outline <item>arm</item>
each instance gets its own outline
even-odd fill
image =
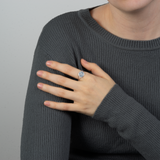
[[[56,110],[50,108],[45,106],[44,103],[45,100],[49,100],[59,102],[65,102],[71,103],[71,100],[61,98],[40,90],[37,87],[37,83],[40,82],[59,87],[64,87],[43,79],[37,76],[36,73],[39,70],[43,70],[47,71],[51,73],[59,74],[65,76],[62,72],[48,68],[45,64],[47,60],[53,60],[58,61],[62,63],[66,63],[70,64],[73,63],[73,58],[74,58],[70,49],[69,41],[67,40],[67,36],[63,36],[64,33],[60,32],[59,24],[54,21],[45,26],[41,34],[35,51],[33,60],[32,65],[25,102],[23,122],[21,140],[21,160],[68,160],[69,156],[70,141],[71,127],[71,116],[72,112]]]
[[[115,128],[120,136],[125,139],[129,141],[133,147],[138,150],[140,154],[146,158],[146,160],[159,160],[160,158],[160,121],[154,116],[143,106],[139,103],[132,97],[126,94],[122,88],[117,84],[114,85],[114,86],[106,96],[98,107],[92,118],[108,123],[110,127]]]

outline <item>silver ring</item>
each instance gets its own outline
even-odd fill
[[[80,78],[84,77],[84,72],[82,71],[81,70],[78,74],[78,79],[82,79]]]

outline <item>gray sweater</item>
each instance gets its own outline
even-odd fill
[[[23,122],[21,140],[21,160],[146,160],[160,160],[160,37],[152,40],[143,41],[124,39],[117,36],[109,32],[100,26],[91,16],[89,10],[99,6],[93,6],[95,7],[82,9],[61,14],[55,17],[45,24],[38,40],[34,53],[31,71],[25,101]],[[43,104],[45,100],[69,103],[73,103],[73,101],[68,99],[63,98],[52,95],[37,88],[37,83],[41,82],[46,84],[71,90],[64,87],[41,78],[36,75],[37,70],[44,70],[53,73],[65,76],[74,80],[77,80],[57,70],[51,69],[45,65],[47,60],[53,60],[62,63],[66,63],[74,67],[85,71],[91,73],[80,64],[81,57],[98,65],[117,83],[104,98],[92,117],[72,111],[63,111],[49,108]]]

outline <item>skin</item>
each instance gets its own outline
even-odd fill
[[[109,3],[91,10],[90,12],[92,17],[104,28],[110,32],[122,38],[134,40],[149,40],[154,39],[160,37],[160,0],[109,0]],[[53,109],[63,110],[68,111],[72,111],[76,112],[90,116],[94,115],[98,107],[104,98],[114,86],[116,84],[114,80],[104,71],[95,63],[85,63],[81,58],[81,63],[83,67],[92,72],[92,75],[88,72],[84,72],[85,76],[77,81],[70,79],[60,75],[50,73],[42,70],[37,71],[37,76],[57,84],[64,86],[73,90],[74,91],[70,91],[59,87],[54,87],[43,83],[38,83],[37,86],[38,88],[45,92],[74,101],[74,103],[65,103],[49,101],[45,100],[44,105]],[[51,64],[49,66],[46,62],[47,67],[57,70],[78,79],[78,72],[82,71],[69,65],[50,60]],[[43,86],[39,87],[39,85],[40,84]],[[38,73],[41,71],[41,74]]]
[[[116,84],[112,78],[105,72],[95,63],[85,63],[82,58],[81,60],[82,66],[93,73],[93,74],[84,71],[84,77],[83,77],[77,81],[66,77],[41,70],[37,72],[37,76],[57,84],[64,86],[73,90],[74,91],[70,91],[59,87],[54,87],[47,84],[42,83],[38,83],[37,86],[40,89],[45,92],[47,92],[56,96],[62,97],[74,101],[74,103],[65,103],[49,101],[44,101],[44,105],[53,109],[63,110],[68,111],[74,111],[89,116],[93,116],[96,110],[100,104],[103,99],[108,93],[115,84]],[[81,70],[78,69],[70,65],[57,62],[58,61],[50,61],[51,65],[48,65],[47,60],[46,65],[52,69],[57,70],[78,79],[78,74]],[[40,88],[39,84],[43,85]],[[45,103],[48,102],[49,104]]]
[[[119,37],[132,40],[149,40],[154,39],[160,37],[160,1],[158,0],[109,0],[109,3],[106,4],[91,10],[90,12],[92,17],[104,28],[113,34],[118,36]]]

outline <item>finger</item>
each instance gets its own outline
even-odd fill
[[[65,77],[61,75],[55,74],[45,71],[44,71],[39,70],[37,73],[38,76],[42,78],[57,84],[63,86],[68,87],[66,88],[70,88],[74,90],[78,90],[80,86],[79,81],[76,81],[69,78]],[[38,74],[39,72],[40,71],[42,72],[41,75]]]
[[[51,86],[47,84],[39,83],[38,82],[37,87],[43,91],[51,94],[56,96],[68,99],[75,101],[78,101],[78,96],[79,95],[75,94],[75,92],[71,91],[58,87]],[[38,84],[42,84],[42,86],[43,87],[39,88]]]
[[[68,64],[60,63],[56,61],[50,61],[51,63],[49,66],[50,68],[55,69],[68,75],[75,78],[75,79],[79,79],[78,74],[81,70],[74,67]],[[47,63],[46,64],[48,67]]]
[[[87,70],[91,71],[93,74],[102,78],[106,78],[105,79],[109,78],[109,76],[104,70],[103,71],[101,67],[98,67],[100,66],[95,63],[91,63],[88,65],[86,65]]]
[[[69,103],[57,102],[49,101],[45,101],[44,104],[44,105],[48,106],[46,107],[50,107],[50,108],[64,111],[77,111],[78,113],[79,109],[78,111],[78,106],[77,106],[73,103]],[[47,105],[45,103],[48,102],[49,102],[49,105]]]

